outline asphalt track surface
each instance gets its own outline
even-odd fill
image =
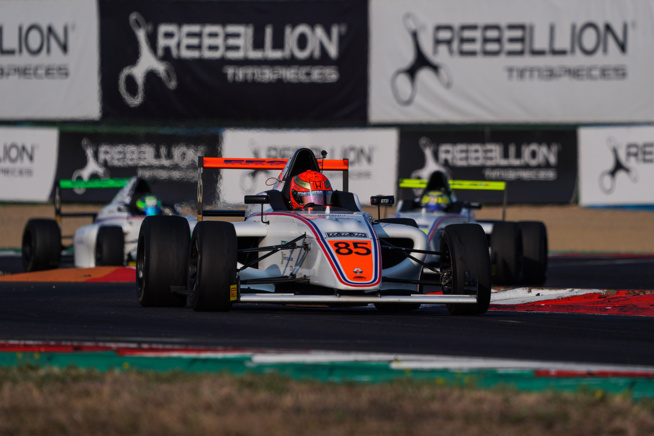
[[[239,349],[324,350],[466,356],[569,362],[636,365],[654,365],[654,324],[651,317],[632,316],[490,311],[482,317],[451,317],[441,306],[429,306],[408,314],[383,314],[372,308],[332,309],[237,305],[229,313],[201,313],[179,308],[143,308],[137,303],[135,287],[132,283],[46,283],[0,282],[0,339],[7,340],[119,342],[221,347]],[[551,257],[547,287],[613,289],[652,289],[654,282],[654,257],[569,257]],[[17,258],[3,257],[0,261],[0,271],[20,272]]]

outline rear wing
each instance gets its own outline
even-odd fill
[[[122,188],[126,186],[131,179],[129,178],[111,178],[109,179],[94,179],[86,181],[84,180],[62,179],[58,180],[55,186],[54,200],[55,216],[56,221],[60,226],[63,217],[88,217],[95,219],[97,212],[62,212],[61,189],[97,189]]]
[[[198,163],[197,217],[198,222],[203,220],[203,216],[212,217],[235,217],[244,216],[245,210],[228,210],[204,209],[203,202],[203,174],[205,169],[230,169],[253,170],[283,170],[288,163],[288,159],[242,158],[228,158],[206,157],[200,156]],[[343,191],[349,191],[349,163],[348,159],[316,159],[321,170],[326,171],[339,171],[343,173]]]
[[[502,220],[505,220],[506,215],[507,199],[508,192],[506,182],[502,181],[483,181],[461,180],[449,180],[448,182],[451,190],[474,190],[497,191],[503,191],[503,203]],[[400,179],[399,184],[399,188],[423,189],[427,187],[428,181],[423,179]]]

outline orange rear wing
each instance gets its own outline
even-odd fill
[[[244,216],[244,210],[214,210],[204,209],[203,204],[203,175],[204,169],[229,169],[252,170],[283,170],[288,163],[288,159],[245,158],[229,158],[207,157],[200,156],[198,163],[198,189],[197,193],[198,213],[198,221],[201,221],[203,216]],[[339,171],[343,173],[343,191],[349,191],[349,159],[316,159],[321,170],[326,171]]]
[[[271,159],[259,158],[243,159],[208,157],[200,157],[199,167],[221,169],[261,169],[280,170],[284,169],[289,159]],[[348,159],[318,159],[318,164],[322,171],[340,171],[347,172],[349,169],[349,163]]]

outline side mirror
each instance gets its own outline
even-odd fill
[[[387,196],[378,195],[370,197],[371,205],[381,206],[379,205],[392,205],[395,203],[393,195]]]
[[[269,222],[264,220],[264,205],[270,202],[268,194],[262,194],[258,195],[244,195],[244,204],[261,204],[261,223],[268,224]]]
[[[270,202],[269,198],[267,194],[262,194],[260,195],[245,195],[244,198],[244,203],[247,204],[265,204]]]
[[[395,203],[393,195],[387,196],[378,195],[374,196],[371,196],[370,200],[371,204],[371,205],[375,206],[376,204],[378,211],[378,220],[382,219],[381,218],[381,216],[380,209],[381,205],[386,205],[384,206],[392,205]]]

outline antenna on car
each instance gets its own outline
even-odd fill
[[[319,153],[321,153],[321,158],[320,169],[322,173],[324,171],[323,166],[324,168],[324,161],[326,158],[327,154],[326,150],[323,150]]]

